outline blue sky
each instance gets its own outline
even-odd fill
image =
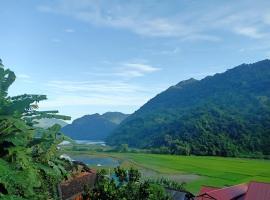
[[[0,39],[0,57],[5,65],[15,71],[17,75],[17,79],[10,91],[11,95],[26,93],[48,94],[48,101],[40,104],[41,110],[57,109],[63,114],[69,115],[75,118],[85,114],[102,113],[109,111],[121,111],[127,113],[132,113],[150,99],[168,87],[191,77],[199,79],[227,69],[243,63],[250,63],[270,57],[270,0],[228,0],[224,1],[208,0],[171,0],[167,1],[157,0],[31,0],[0,0],[0,20],[1,24]]]

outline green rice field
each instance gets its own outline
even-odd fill
[[[245,159],[241,158],[235,158],[191,156],[162,155],[154,154],[130,153],[111,153],[107,155],[117,158],[121,160],[122,166],[134,166],[147,172],[154,172],[154,175],[159,175],[171,178],[179,178],[177,179],[180,183],[183,176],[183,181],[187,182],[186,188],[191,191],[196,193],[202,185],[206,185],[219,187],[254,181],[270,182],[270,161],[268,160]]]

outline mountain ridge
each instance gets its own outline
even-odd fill
[[[242,64],[223,73],[219,73],[205,78],[201,80],[190,79],[180,82],[154,97],[122,123],[107,139],[108,143],[112,145],[117,145],[122,143],[126,143],[132,146],[143,148],[168,146],[164,140],[165,136],[168,135],[174,140],[178,140],[190,148],[191,153],[203,155],[219,155],[228,153],[231,154],[242,153],[254,151],[270,154],[270,150],[266,146],[265,142],[260,140],[257,147],[251,147],[251,139],[258,140],[258,136],[262,137],[269,141],[269,137],[267,133],[261,130],[265,125],[270,128],[270,124],[267,119],[270,119],[270,87],[266,87],[270,85],[270,60],[266,59],[252,64]],[[207,136],[210,141],[214,138],[223,142],[215,152],[211,153],[211,148],[216,149],[213,147],[214,140],[208,147],[201,143]],[[241,147],[237,147],[240,137],[245,143]],[[225,152],[221,152],[221,148],[226,149]],[[196,142],[191,141],[197,137]],[[252,131],[256,132],[254,134],[250,133]],[[256,123],[253,125],[248,123]],[[250,136],[250,139],[245,138]]]
[[[116,128],[121,121],[125,119],[128,115],[120,112],[107,112],[101,115],[97,113],[90,115],[85,115],[77,119],[76,119],[70,124],[64,127],[61,131],[66,135],[72,138],[72,139],[85,140],[104,140],[107,136],[112,131]]]

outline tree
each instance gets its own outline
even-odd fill
[[[118,166],[115,170],[115,178],[108,177],[103,170],[97,174],[97,180],[95,185],[92,190],[86,190],[83,195],[84,200],[92,199],[99,200],[113,200],[117,199],[122,200],[168,200],[172,199],[165,193],[165,189],[157,184],[146,181],[140,181],[141,176],[138,170],[132,168],[128,170],[123,169]]]
[[[61,134],[59,133],[60,127],[56,125],[48,129],[41,129],[43,133],[40,139],[35,138],[36,130],[33,125],[35,119],[39,119],[44,117],[48,118],[69,119],[69,117],[57,115],[57,111],[37,111],[38,107],[37,102],[47,99],[45,95],[28,95],[26,94],[12,97],[8,96],[8,88],[12,85],[16,78],[15,73],[9,69],[5,69],[0,58],[0,198],[9,199],[48,199],[57,197],[57,192],[56,185],[69,174],[65,169],[65,165],[70,165],[65,161],[60,159],[57,154],[57,146],[62,140]]]

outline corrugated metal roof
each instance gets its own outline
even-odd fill
[[[251,182],[250,181],[248,190],[244,200],[270,200],[270,184],[268,183],[255,182]]]

